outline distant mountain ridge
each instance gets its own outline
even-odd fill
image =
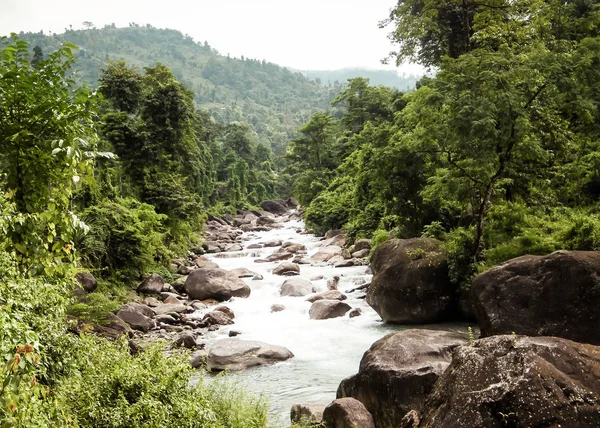
[[[350,78],[361,77],[368,78],[371,84],[376,86],[381,85],[395,88],[404,91],[409,91],[415,89],[416,82],[423,76],[402,74],[402,76],[391,70],[377,70],[361,68],[345,68],[337,70],[300,70],[300,72],[309,78],[323,85],[333,85],[337,82],[343,84]]]

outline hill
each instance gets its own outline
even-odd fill
[[[288,142],[296,136],[296,131],[315,111],[328,109],[330,102],[342,88],[338,85],[323,87],[302,74],[263,60],[230,58],[222,55],[206,43],[197,42],[179,31],[132,24],[125,28],[117,28],[113,25],[99,29],[67,30],[63,34],[45,35],[41,32],[19,34],[33,46],[40,46],[45,54],[52,52],[63,42],[72,43],[80,48],[77,52],[77,79],[95,87],[102,69],[108,61],[121,60],[141,68],[154,65],[160,62],[172,69],[177,79],[195,92],[195,101],[199,107],[209,111],[215,119],[224,122],[241,121],[249,124],[257,141],[271,146],[278,157],[282,155]]]
[[[349,78],[362,77],[370,79],[370,84],[376,86],[381,85],[395,88],[404,91],[414,90],[416,83],[422,76],[409,75],[403,74],[402,76],[391,70],[372,70],[360,68],[348,68],[337,70],[305,70],[301,71],[304,75],[313,80],[327,86],[329,85],[344,84]]]

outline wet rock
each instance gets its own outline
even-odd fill
[[[77,281],[83,290],[87,293],[93,293],[96,289],[98,284],[96,278],[90,273],[82,272],[78,272],[75,277]]]
[[[241,340],[239,339],[229,338],[215,342],[209,351],[207,360],[207,364],[210,370],[215,371],[229,370],[234,371],[242,370],[251,367],[270,364],[286,360],[294,356],[288,349],[280,346],[267,344],[262,342]]]
[[[525,256],[514,259],[481,274],[473,280],[472,293],[475,304],[475,311],[482,336],[513,333],[530,335],[558,336],[585,343],[600,344],[600,252],[576,251],[559,251],[546,256]]]
[[[267,262],[271,262],[280,261],[286,260],[294,257],[293,254],[284,251],[282,252],[277,252],[273,254],[272,254],[265,259]]]
[[[289,278],[281,285],[280,296],[291,296],[298,297],[305,296],[309,294],[314,293],[316,289],[311,282],[305,279],[299,278]]]
[[[238,278],[250,278],[257,275],[246,268],[237,268],[230,271],[235,274]]]
[[[312,263],[311,259],[308,258],[304,256],[297,256],[293,258],[292,263],[295,263],[300,265],[304,264],[305,265],[309,265]]]
[[[373,417],[361,402],[352,398],[342,398],[334,401],[326,407],[323,413],[323,421],[327,428],[375,428]]]
[[[461,346],[455,350],[451,364],[435,385],[421,413],[420,427],[463,427],[476,428],[509,426],[516,427],[599,427],[600,421],[600,347],[579,343],[556,337],[532,337],[508,335],[490,337],[475,342],[473,346]]]
[[[378,428],[398,426],[405,415],[412,410],[420,411],[428,395],[436,381],[450,364],[453,349],[468,342],[464,335],[452,332],[416,329],[412,329],[390,334],[375,342],[363,356],[357,374],[345,379],[340,383],[336,397],[352,397],[362,402],[373,416]]]
[[[167,314],[160,314],[155,317],[155,321],[158,323],[166,324],[171,325],[178,323],[179,321],[171,315]]]
[[[137,288],[137,293],[154,294],[161,294],[164,283],[164,279],[160,275],[156,274],[152,274],[141,283]]]
[[[315,404],[294,404],[291,409],[290,418],[292,423],[308,425],[317,425],[321,423],[323,418],[323,412],[326,406]]]
[[[258,249],[263,248],[263,245],[259,244],[251,244],[247,246],[247,249]]]
[[[220,306],[216,308],[215,311],[219,311],[222,312],[227,315],[230,319],[234,319],[235,318],[235,314],[234,313],[229,307],[225,306]]]
[[[306,301],[313,303],[319,300],[335,300],[342,301],[347,299],[347,296],[337,290],[329,290],[324,292],[317,294],[306,299]]]
[[[213,311],[206,314],[201,320],[208,326],[215,326],[230,325],[234,323],[231,317],[227,314],[221,311]]]
[[[306,248],[304,245],[291,242],[285,242],[278,251],[285,251],[289,253],[296,254],[300,253],[301,254],[306,252]]]
[[[172,296],[168,296],[167,298],[163,300],[163,303],[168,304],[182,304],[182,302],[177,298]]]
[[[285,306],[280,304],[273,304],[271,307],[271,313],[280,312],[284,310],[285,310]]]
[[[336,275],[331,278],[327,280],[327,286],[328,290],[337,290],[338,288],[339,283],[340,279],[340,276]]]
[[[271,200],[267,200],[269,201],[264,201],[261,205],[262,209],[266,211],[276,215],[284,215],[288,212],[288,208],[284,206],[284,205],[277,201]]]
[[[347,304],[337,300],[319,300],[313,303],[309,311],[310,319],[317,320],[321,320],[333,318],[340,317],[344,316],[352,308]]]
[[[292,263],[283,263],[278,266],[273,270],[273,274],[277,275],[286,276],[290,276],[299,275],[300,273],[300,266],[296,264]]]
[[[190,304],[190,306],[195,310],[201,310],[206,309],[207,306],[201,302],[197,301],[195,301]]]
[[[205,300],[203,299],[213,298],[220,301],[228,300],[233,297],[248,297],[251,291],[247,284],[231,272],[216,268],[200,268],[191,273],[186,280],[185,287],[187,293],[191,299]]]
[[[225,250],[227,252],[234,252],[241,251],[243,250],[243,246],[240,244],[231,244],[227,246]]]
[[[357,266],[361,266],[365,264],[362,260],[354,258],[352,258],[339,262],[335,263],[334,266],[335,268],[339,268]]]
[[[257,274],[251,279],[254,281],[259,281],[264,279],[263,275],[259,274]]]
[[[341,255],[343,251],[340,246],[329,246],[322,248],[315,254],[311,258],[316,261],[327,262],[335,256]],[[343,256],[342,259],[343,261]]]
[[[236,330],[230,330],[228,334],[229,337],[235,337],[241,334],[242,333]]]
[[[336,264],[343,263],[345,259],[344,258],[342,255],[335,255],[328,260],[328,264],[333,265],[335,266]]]
[[[433,239],[425,238],[414,238],[406,240],[391,239],[381,244],[372,256],[372,267],[375,274],[367,293],[367,301],[382,318],[385,322],[393,324],[418,324],[440,322],[458,317],[455,288],[449,280],[447,261],[441,247],[441,242]]]
[[[353,318],[362,315],[362,310],[360,308],[356,308],[349,312],[349,318]]]
[[[270,247],[277,247],[282,245],[282,241],[280,240],[276,240],[272,241],[269,241],[263,244],[265,248]]]
[[[192,266],[181,265],[177,270],[177,274],[182,275],[189,275],[195,268],[196,267]]]
[[[218,264],[217,264],[206,258],[201,256],[202,257],[198,257],[195,261],[196,266],[199,268],[218,268]]]

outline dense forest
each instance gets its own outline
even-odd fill
[[[475,275],[520,254],[548,254],[559,249],[600,250],[600,33],[600,10],[596,1],[520,0],[456,1],[400,0],[385,22],[398,49],[393,55],[398,64],[410,59],[436,72],[417,81],[415,91],[371,85],[367,77],[351,78],[347,85],[322,85],[300,74],[263,61],[229,58],[179,32],[138,26],[67,31],[63,35],[23,34],[0,39],[0,355],[0,427],[267,427],[268,404],[235,388],[224,378],[207,380],[189,365],[189,353],[156,343],[137,350],[124,335],[111,341],[88,332],[115,322],[115,311],[136,297],[133,288],[150,273],[160,273],[167,281],[176,280],[168,262],[201,251],[202,231],[207,218],[257,207],[263,200],[294,196],[300,201],[307,226],[320,235],[332,229],[343,229],[350,241],[371,237],[373,249],[389,238],[431,237],[442,241],[455,291],[468,289]],[[98,280],[98,289],[81,296],[76,277],[90,271]]]
[[[340,83],[344,84],[349,79],[360,77],[369,79],[371,85],[377,86],[381,85],[397,89],[408,92],[415,89],[416,84],[420,76],[402,74],[400,75],[393,71],[389,70],[372,70],[356,68],[348,68],[339,70],[303,70],[302,73],[308,77],[323,85],[335,85]]]
[[[400,49],[395,55],[398,63],[408,59],[438,70],[435,78],[426,77],[417,83],[417,91],[405,94],[388,88],[369,86],[365,79],[354,79],[332,103],[336,111],[315,114],[300,130],[302,136],[292,142],[287,154],[288,171],[294,177],[295,193],[306,209],[306,221],[320,233],[342,227],[353,237],[375,237],[378,242],[390,236],[405,238],[424,236],[445,240],[455,282],[467,286],[474,273],[523,254],[546,254],[559,249],[595,250],[600,248],[599,189],[600,178],[599,147],[599,76],[598,6],[593,2],[518,1],[483,4],[467,1],[462,4],[415,1],[401,1],[387,22]]]
[[[205,42],[198,42],[176,30],[158,29],[148,25],[143,27],[133,23],[127,28],[117,28],[113,25],[99,29],[93,28],[78,30],[65,29],[63,34],[45,35],[41,33],[23,33],[19,36],[34,46],[39,46],[43,53],[50,53],[66,42],[80,47],[75,54],[77,60],[74,68],[76,81],[96,87],[105,64],[110,61],[123,61],[130,65],[140,67],[153,66],[158,62],[170,68],[176,79],[193,91],[195,103],[218,121],[226,123],[237,121],[247,124],[254,139],[274,150],[279,156],[283,155],[287,142],[295,136],[296,129],[318,109],[324,109],[339,91],[345,80],[325,86],[320,85],[305,76],[264,60],[245,58],[233,58],[221,54]]]

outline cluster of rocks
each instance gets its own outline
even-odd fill
[[[327,263],[336,267],[340,267],[360,266],[367,265],[371,247],[371,241],[367,239],[362,239],[358,240],[352,245],[346,248],[347,240],[347,236],[340,230],[331,230],[325,235],[325,239],[321,242],[319,251],[311,257],[314,261]]]
[[[367,290],[367,300],[386,322],[394,324],[420,324],[475,318],[481,330],[481,340],[457,332],[419,329],[406,330],[391,334],[374,343],[361,360],[358,373],[342,381],[337,392],[338,399],[326,407],[296,405],[292,410],[292,420],[324,425],[329,428],[362,427],[522,427],[539,426],[600,427],[600,285],[600,252],[559,251],[547,256],[526,256],[511,260],[476,277],[469,293],[456,293],[449,279],[447,262],[438,240],[420,238],[405,240],[390,240],[378,247],[371,260],[374,278]]]

